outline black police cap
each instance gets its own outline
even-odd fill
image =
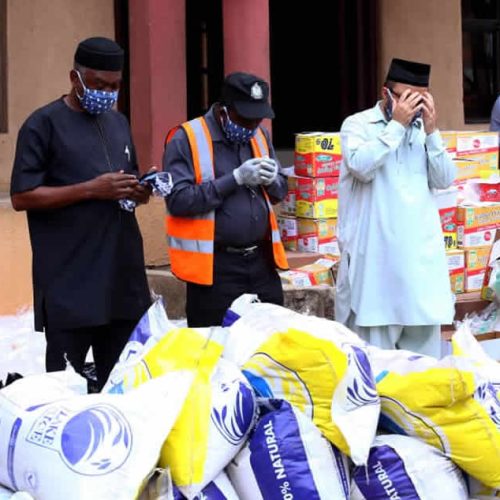
[[[227,105],[233,106],[237,113],[244,118],[253,119],[274,118],[274,112],[268,101],[269,95],[269,84],[259,77],[248,73],[238,72],[227,75],[224,81],[222,89],[222,101]]]

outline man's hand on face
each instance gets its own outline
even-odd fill
[[[405,127],[409,126],[417,112],[422,109],[421,100],[422,102],[423,95],[417,92],[414,92],[410,89],[406,89],[401,95],[399,99],[396,103],[393,109],[393,114],[392,118]]]
[[[429,92],[425,92],[423,96],[422,116],[424,125],[424,129],[427,135],[431,134],[436,130],[437,126],[437,115],[434,100],[432,96]]]
[[[126,174],[122,171],[103,174],[91,180],[88,184],[91,197],[95,199],[108,200],[117,200],[131,197],[139,185],[139,182],[135,175],[130,174]]]

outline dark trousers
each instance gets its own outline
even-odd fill
[[[188,326],[195,327],[220,326],[226,311],[234,300],[244,293],[257,294],[260,301],[283,305],[283,292],[280,278],[275,268],[270,249],[266,248],[261,248],[249,255],[234,254],[216,250],[214,257],[214,282],[212,286],[204,286],[187,282],[186,311]]]
[[[138,321],[122,320],[115,320],[109,324],[100,326],[71,329],[55,329],[47,327],[45,331],[47,343],[46,356],[46,368],[47,372],[63,370],[66,368],[66,358],[79,374],[83,369],[88,350],[92,348],[96,371],[99,390],[103,387]]]

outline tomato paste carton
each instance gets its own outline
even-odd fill
[[[496,295],[495,284],[496,286],[497,277],[500,272],[500,230],[497,230],[494,244],[490,249],[487,266],[481,291],[481,299],[492,301]]]
[[[500,225],[500,203],[493,203],[491,204],[461,205],[457,210],[457,228],[458,242],[459,246],[464,247],[491,246],[493,244],[496,230]]]
[[[454,294],[464,293],[465,277],[465,258],[464,251],[459,249],[446,252],[451,288]]]
[[[452,131],[440,131],[440,134],[443,141],[443,145],[452,158],[456,158],[456,151],[457,137],[458,131]]]
[[[294,156],[295,172],[298,176],[319,177],[326,177],[339,176],[342,157],[340,133],[310,132],[296,134],[295,141],[295,152]]]
[[[294,216],[296,215],[296,208],[297,186],[297,176],[293,174],[289,174],[287,179],[288,185],[288,191],[286,196],[280,204],[280,214]]]
[[[453,161],[456,168],[456,177],[454,183],[456,185],[463,183],[463,181],[470,179],[475,179],[480,178],[481,174],[481,164],[479,160],[475,159],[454,159]]]
[[[484,246],[482,247],[478,247],[465,249],[465,291],[469,292],[481,290],[482,287],[490,253],[491,246]]]
[[[298,229],[297,220],[295,217],[279,215],[277,218],[281,239],[284,246],[287,250],[297,251],[298,233]]]
[[[301,217],[317,219],[337,217],[338,211],[338,177],[326,177],[318,178],[298,177],[297,183],[296,216]]]
[[[433,196],[437,207],[439,211],[445,246],[446,250],[452,250],[457,248],[457,205],[458,189],[454,187],[444,190],[440,190],[435,192]]]
[[[498,170],[498,153],[499,137],[497,132],[458,132],[456,138],[456,152],[455,154],[457,158],[466,158],[476,160],[481,164],[481,170],[490,170],[494,171]]]
[[[304,252],[320,253],[339,257],[340,253],[336,236],[336,219],[310,219],[298,218],[298,250]]]
[[[310,264],[294,269],[280,273],[281,280],[285,284],[292,285],[298,287],[306,287],[316,285],[326,285],[333,286],[334,282],[332,269],[335,264],[335,261],[330,259],[322,258]]]

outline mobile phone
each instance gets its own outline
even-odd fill
[[[386,95],[387,99],[385,104],[384,111],[387,119],[389,122],[392,118],[393,114],[393,104],[394,100],[391,92],[389,88],[385,87]]]

